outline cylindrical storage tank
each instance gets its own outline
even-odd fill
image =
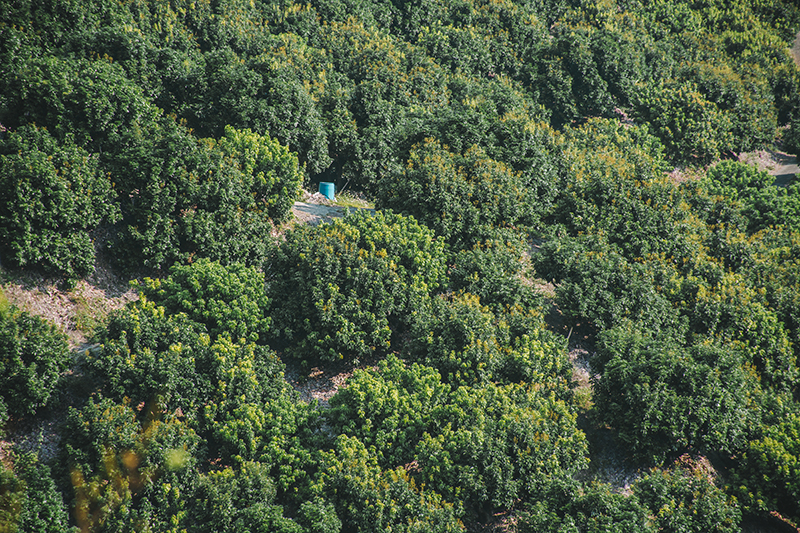
[[[331,201],[335,201],[335,187],[334,183],[328,182],[319,182],[319,192]]]

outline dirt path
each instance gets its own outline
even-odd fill
[[[798,165],[796,156],[783,153],[776,153],[775,157],[777,164],[775,168],[769,172],[776,178],[775,185],[782,186],[788,185],[800,171],[800,167]]]
[[[796,156],[782,152],[770,150],[760,150],[758,151],[739,155],[739,161],[757,166],[759,170],[766,171],[775,177],[775,185],[780,186],[786,186],[800,171]]]
[[[333,218],[342,217],[347,209],[341,207],[329,205],[303,202],[295,202],[292,209],[296,219],[302,223],[316,225],[325,222],[330,222]]]
[[[312,195],[308,195],[304,197],[304,201],[295,202],[292,210],[295,217],[299,222],[312,225],[316,225],[325,222],[329,222],[335,218],[342,217],[349,209],[354,210],[363,208],[350,208],[334,205],[322,195],[317,193]],[[366,209],[374,213],[375,209]]]
[[[88,340],[96,326],[113,310],[121,308],[128,302],[138,298],[136,292],[130,287],[128,279],[120,277],[106,264],[99,257],[95,272],[85,279],[79,281],[73,289],[66,291],[59,288],[57,279],[51,279],[34,272],[20,272],[0,271],[0,289],[10,302],[30,314],[39,316],[54,324],[66,334],[72,347],[77,348]]]
[[[775,177],[775,185],[784,187],[789,184],[800,171],[796,156],[782,152],[767,150],[762,150],[754,152],[740,155],[740,161],[755,165],[761,170],[765,170]],[[795,63],[800,67],[800,32],[798,32],[795,40],[789,51]]]

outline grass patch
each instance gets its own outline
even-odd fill
[[[74,311],[73,318],[76,329],[88,337],[91,337],[97,329],[105,325],[111,310],[104,299],[100,297],[88,297],[80,287],[69,294],[69,298],[74,306]]]
[[[373,201],[368,200],[362,193],[353,193],[349,191],[346,191],[336,194],[334,204],[335,206],[360,209],[374,209],[375,205]]]

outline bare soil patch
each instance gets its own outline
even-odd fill
[[[128,302],[135,300],[139,297],[130,286],[129,280],[123,278],[114,272],[108,265],[99,260],[95,272],[85,280],[80,280],[72,290],[61,290],[58,285],[59,280],[45,277],[33,272],[3,271],[1,289],[11,303],[31,314],[39,316],[53,323],[68,336],[71,346],[76,348],[87,342],[94,329],[102,323],[111,311],[121,308]]]
[[[374,209],[359,207],[345,207],[334,204],[323,195],[319,193],[312,194],[304,191],[302,200],[295,203],[292,209],[296,221],[301,223],[313,225],[332,221],[335,218],[343,217],[349,210],[366,209],[371,212],[375,212]]]
[[[800,171],[797,162],[796,156],[775,150],[759,150],[754,152],[744,153],[739,155],[739,161],[756,166],[759,170],[768,172],[776,178],[775,185],[784,186],[791,182]]]
[[[345,387],[347,381],[353,373],[353,368],[341,367],[329,367],[325,368],[313,367],[308,373],[302,372],[297,365],[286,364],[285,379],[300,395],[300,400],[307,403],[317,401],[322,407],[327,407],[330,399],[337,393],[339,389]]]

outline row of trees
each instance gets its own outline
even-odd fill
[[[521,510],[520,529],[581,523],[601,511],[601,523],[623,521],[655,529],[672,521],[701,530],[713,522],[715,530],[726,531],[738,524],[740,510],[703,474],[689,473],[686,465],[650,475],[637,484],[636,500],[624,498],[603,485],[582,486],[572,477],[587,467],[587,441],[578,426],[570,381],[571,368],[561,340],[547,330],[535,307],[500,303],[483,306],[477,296],[459,291],[444,273],[439,282],[412,292],[417,308],[400,321],[388,320],[389,342],[404,359],[390,353],[375,367],[356,371],[327,409],[301,402],[283,377],[284,366],[269,345],[292,347],[282,352],[309,363],[360,354],[340,323],[372,317],[371,324],[392,315],[385,308],[342,304],[326,309],[335,325],[315,321],[316,331],[330,333],[316,353],[306,334],[287,336],[288,325],[316,317],[325,303],[302,310],[286,299],[287,285],[297,286],[292,268],[269,271],[267,281],[257,268],[204,261],[172,268],[167,279],[143,281],[140,299],[114,315],[98,338],[101,347],[83,352],[80,363],[99,388],[93,396],[71,409],[64,426],[54,478],[68,484],[74,523],[83,530],[120,531],[144,527],[156,531],[386,531],[455,531],[512,509]],[[383,259],[396,264],[422,243],[433,243],[433,232],[404,217],[360,214],[325,226],[297,228],[275,252],[276,262],[301,242],[336,235],[338,243],[356,250],[356,257]],[[10,522],[26,526],[34,515],[55,516],[48,530],[65,525],[65,505],[54,485],[34,485],[30,472],[48,472],[35,458],[18,458],[15,476],[6,475],[3,488],[10,502]],[[331,274],[305,282],[311,291],[335,290],[350,277],[341,274],[352,257],[326,247],[306,267]],[[372,284],[347,287],[347,295],[365,299],[375,296]],[[415,261],[421,266],[447,265],[440,246],[438,257]],[[401,230],[412,236],[403,245],[394,240],[378,241]],[[376,270],[390,282],[395,272]],[[687,507],[669,510],[677,498]],[[516,292],[531,290],[521,283]]]
[[[441,190],[440,210],[452,195],[471,194],[482,197],[480,215],[466,211],[462,219],[437,221],[437,231],[458,232],[458,224],[529,223],[547,207],[555,186],[549,126],[559,129],[594,116],[610,118],[626,113],[660,140],[670,161],[702,164],[724,155],[766,146],[781,126],[791,147],[800,95],[800,79],[785,46],[800,14],[789,2],[767,5],[635,1],[621,6],[589,2],[428,2],[416,3],[319,1],[312,4],[166,1],[115,3],[9,2],[0,21],[0,122],[8,132],[2,146],[2,254],[10,266],[36,265],[53,274],[74,278],[88,274],[94,262],[91,242],[114,228],[109,246],[123,265],[161,269],[196,256],[255,265],[265,257],[256,237],[264,233],[264,217],[281,222],[302,178],[322,179],[367,190],[397,210],[417,196],[419,159],[429,157],[462,186]],[[23,206],[36,203],[38,216],[15,221]],[[57,198],[37,198],[34,191],[44,189],[66,191]],[[298,155],[298,164],[276,142]],[[534,201],[518,202],[531,191]]]
[[[1,521],[19,529],[118,531],[458,531],[503,519],[521,531],[736,531],[744,520],[774,512],[800,522],[798,471],[798,188],[774,188],[768,175],[730,160],[697,169],[698,179],[678,183],[664,174],[676,164],[701,164],[784,137],[789,147],[796,132],[800,77],[786,50],[800,17],[791,3],[651,2],[338,2],[139,1],[119,3],[45,1],[0,4],[0,193],[0,253],[5,266],[38,267],[69,280],[91,273],[98,248],[124,266],[153,273],[139,283],[140,299],[111,317],[96,335],[97,347],[76,356],[51,326],[11,306],[0,306],[0,422],[41,415],[58,396],[59,374],[72,363],[86,374],[90,391],[78,388],[61,434],[59,458],[47,464],[23,455],[0,478]],[[367,191],[379,208],[316,227],[283,227],[280,240],[269,236],[286,219],[303,181],[323,179]],[[555,282],[555,303],[567,326],[584,326],[596,334],[591,401],[576,401],[565,340],[545,325],[548,304],[533,286],[536,277]],[[627,495],[593,478],[591,443],[578,423],[586,430],[607,426],[643,473]],[[320,365],[362,366],[327,406],[301,402],[284,377],[284,359],[303,372]]]

